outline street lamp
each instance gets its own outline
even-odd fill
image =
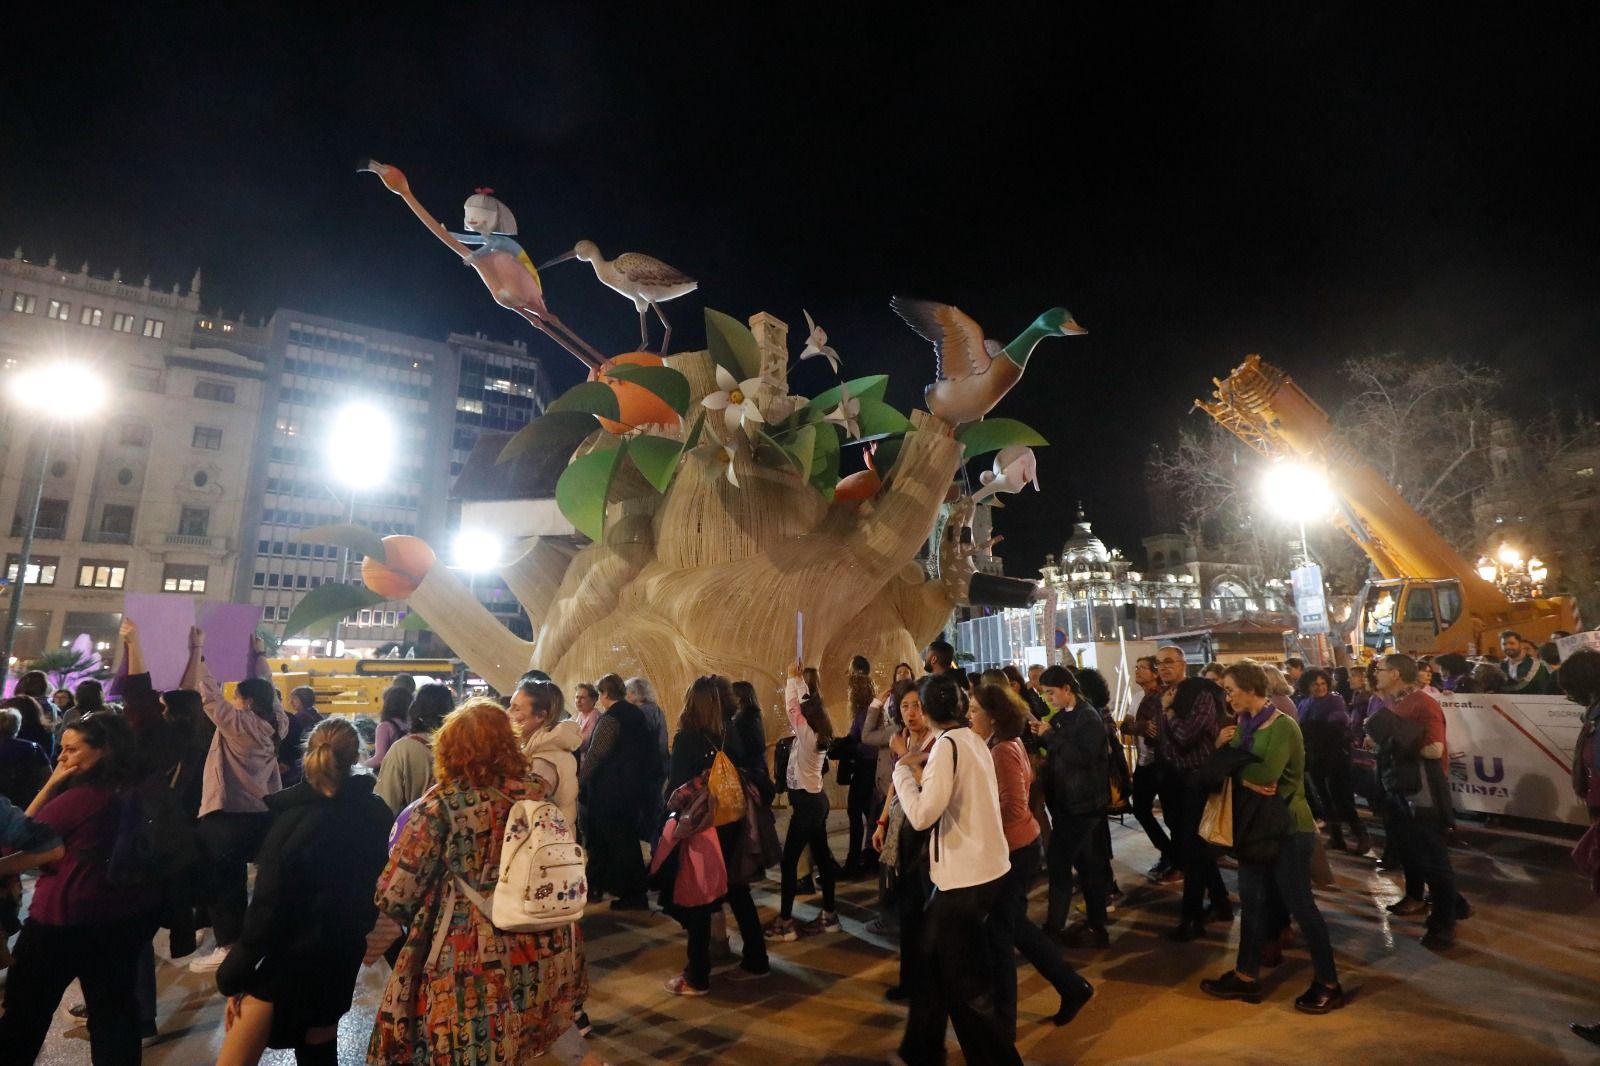
[[[347,523],[354,525],[357,492],[364,487],[369,488],[381,485],[388,476],[394,449],[394,430],[392,421],[384,411],[369,403],[358,401],[346,405],[335,412],[326,442],[328,467],[334,480],[348,488]],[[350,549],[344,546],[341,550],[339,576],[341,584],[348,584]],[[339,646],[343,621],[342,617],[335,621],[330,654],[336,654]]]
[[[1270,464],[1263,475],[1260,486],[1262,495],[1269,508],[1282,517],[1295,519],[1299,522],[1302,562],[1308,564],[1311,560],[1305,527],[1305,515],[1308,510],[1319,516],[1330,514],[1336,505],[1336,497],[1323,470],[1315,466],[1284,460]]]
[[[486,530],[469,528],[458,531],[453,544],[455,566],[474,574],[492,571],[499,567],[504,553],[504,542],[498,535]]]
[[[10,672],[16,630],[19,622],[46,472],[51,436],[57,425],[80,419],[96,413],[106,404],[106,388],[99,376],[85,365],[73,362],[54,362],[26,367],[13,376],[10,389],[18,410],[40,413],[46,419],[34,474],[34,491],[22,541],[17,575],[5,627],[3,645],[0,649],[0,663]]]

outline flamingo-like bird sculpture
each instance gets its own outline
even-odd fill
[[[492,196],[490,189],[479,189],[464,204],[464,234],[451,234],[414,198],[405,175],[398,168],[368,159],[357,169],[376,174],[390,190],[400,196],[424,225],[480,276],[498,304],[518,314],[593,371],[611,362],[560,321],[546,306],[538,273],[524,250],[511,237],[517,233],[515,218],[506,206]],[[468,247],[468,243],[482,246],[476,249]]]
[[[540,270],[575,258],[592,265],[599,280],[608,287],[633,301],[639,316],[641,332],[640,349],[648,348],[647,310],[653,310],[665,328],[660,351],[666,355],[671,327],[659,304],[696,290],[698,282],[675,268],[649,255],[633,252],[624,253],[611,260],[604,259],[598,247],[592,241],[578,241],[572,250],[542,264]]]

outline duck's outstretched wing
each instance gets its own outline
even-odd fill
[[[992,361],[981,327],[958,308],[935,302],[896,296],[891,299],[891,307],[914,331],[935,346],[938,378],[945,380],[959,380],[987,371]]]

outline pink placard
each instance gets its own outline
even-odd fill
[[[129,592],[125,596],[123,616],[137,624],[146,665],[153,685],[158,690],[177,688],[188,660],[188,636],[190,627],[195,623],[194,599],[186,595]]]
[[[203,601],[198,611],[196,624],[205,631],[205,658],[213,676],[225,684],[242,680],[247,676],[251,638],[256,633],[261,617],[260,605]]]

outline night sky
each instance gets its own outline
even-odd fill
[[[1149,523],[1140,474],[1150,444],[1173,438],[1195,396],[1252,350],[1288,368],[1332,408],[1337,365],[1346,356],[1394,350],[1483,361],[1514,375],[1513,404],[1595,392],[1600,381],[1600,177],[1592,163],[1600,97],[1594,7],[1487,16],[1440,8],[1408,14],[1354,5],[1158,5],[1050,5],[1033,11],[978,4],[988,15],[866,21],[864,5],[832,19],[811,10],[783,23],[732,5],[539,5],[475,14],[357,18],[322,7],[304,16],[169,18],[150,6],[120,16],[9,15],[0,114],[0,250],[25,253],[167,287],[203,266],[205,306],[261,316],[282,305],[441,338],[450,329],[524,338],[569,383],[579,366],[502,309],[356,160],[371,155],[404,168],[421,200],[451,226],[473,187],[487,184],[517,213],[521,243],[540,261],[587,237],[608,255],[644,250],[701,279],[701,291],[667,305],[677,349],[703,346],[700,308],[778,314],[799,351],[805,306],[828,331],[850,374],[892,373],[891,401],[909,408],[933,374],[933,353],[888,310],[895,292],[958,304],[1003,343],[1053,304],[1071,308],[1090,335],[1045,342],[999,413],[1029,421],[1053,442],[1039,453],[1044,496],[1011,497],[997,521],[1010,572],[1029,573],[1066,535],[1072,501],[1082,498],[1102,537],[1133,552]],[[602,350],[636,347],[635,312],[579,263],[546,274],[550,306]],[[793,381],[806,394],[827,386],[826,367],[807,365]]]

